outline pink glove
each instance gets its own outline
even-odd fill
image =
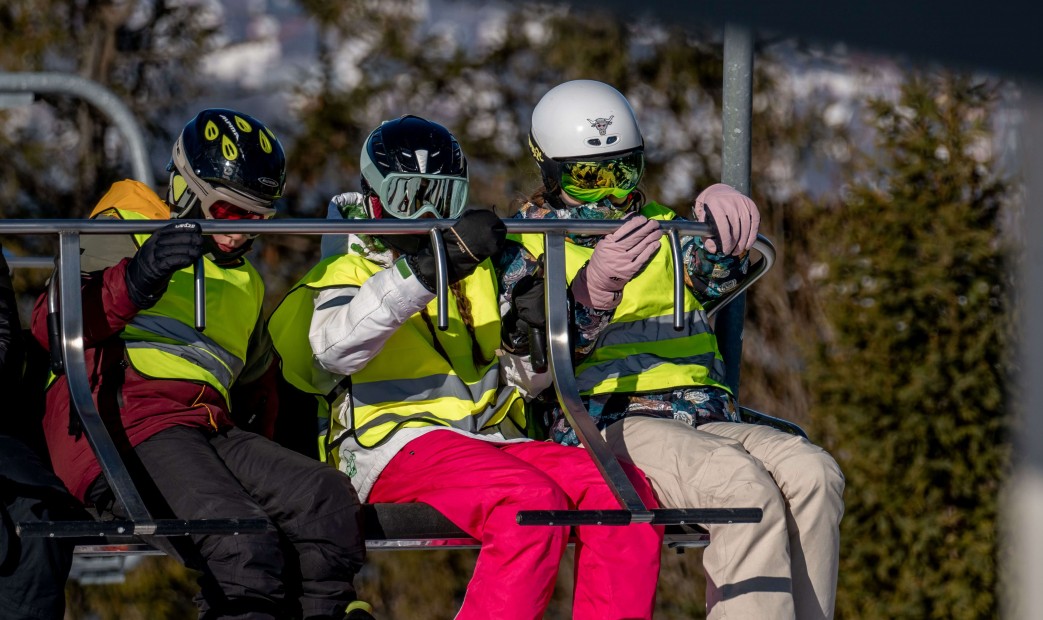
[[[608,310],[615,308],[621,302],[621,292],[627,283],[645,266],[660,247],[659,241],[662,234],[658,221],[637,215],[598,242],[590,260],[574,279],[571,286],[574,297],[579,303],[595,309]]]
[[[695,219],[700,222],[709,223],[713,230],[713,237],[705,239],[704,246],[708,252],[736,255],[742,255],[752,247],[756,240],[759,227],[760,215],[756,204],[749,198],[728,185],[719,183],[708,187],[696,198],[693,209]]]

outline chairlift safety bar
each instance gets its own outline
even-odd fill
[[[594,235],[611,234],[621,223],[617,221],[541,220],[509,220],[504,221],[509,233],[545,235],[545,299],[548,321],[548,364],[561,405],[581,444],[588,450],[623,509],[616,511],[519,511],[518,522],[525,525],[560,525],[645,523],[674,524],[759,522],[761,509],[647,509],[583,405],[576,383],[569,339],[569,313],[559,311],[568,306],[565,267],[566,233]],[[60,313],[62,359],[68,379],[71,400],[81,418],[84,431],[115,494],[127,509],[129,533],[138,536],[182,535],[226,527],[228,533],[250,532],[260,524],[242,520],[221,524],[152,519],[93,403],[85,362],[80,274],[80,234],[148,234],[170,223],[165,221],[77,220],[0,220],[0,234],[58,234],[60,241],[57,309]],[[287,234],[430,234],[436,260],[437,292],[440,324],[448,312],[448,290],[445,251],[440,231],[452,226],[454,220],[400,220],[336,221],[311,219],[293,220],[260,221],[199,221],[204,233]],[[674,255],[675,329],[683,328],[683,266],[679,260],[681,235],[708,235],[708,225],[686,221],[661,221]],[[730,298],[746,289],[774,264],[774,246],[760,235],[754,247],[761,255],[744,284],[729,293]],[[98,531],[98,524],[92,523],[79,527],[23,528],[24,535],[88,536]],[[205,328],[205,294],[202,271],[196,264],[196,327]],[[715,310],[727,303],[726,299],[719,301]]]

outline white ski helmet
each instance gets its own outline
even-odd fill
[[[542,97],[533,110],[529,142],[531,153],[541,170],[546,189],[553,191],[562,188],[563,164],[570,162],[605,162],[609,160],[626,161],[628,172],[622,175],[625,179],[616,179],[622,185],[633,185],[621,189],[633,189],[643,172],[643,141],[634,113],[625,97],[610,85],[595,80],[575,80],[560,84],[549,91]]]

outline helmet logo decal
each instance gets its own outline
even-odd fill
[[[264,132],[259,132],[259,139],[260,145],[263,151],[267,154],[272,154],[272,145],[268,138]]]
[[[429,152],[426,150],[422,149],[414,151],[415,159],[416,159],[419,173],[423,174],[427,173],[427,167]]]
[[[222,136],[222,153],[227,160],[232,161],[238,157],[238,149],[234,142],[226,136]]]
[[[608,126],[612,124],[615,115],[611,115],[607,119],[602,117],[597,118],[593,120],[587,119],[591,126],[591,127],[596,128],[601,136],[607,135],[606,134]]]
[[[542,163],[544,160],[544,156],[542,151],[536,144],[531,135],[529,137],[529,146],[533,157],[538,163]]]
[[[206,139],[211,141],[216,140],[219,134],[219,131],[215,123],[211,120],[212,121],[208,121],[204,129],[204,135]]]
[[[238,116],[234,116],[234,120],[237,127],[242,131],[247,133],[252,132],[252,128],[248,122]]]
[[[258,177],[258,182],[268,187],[277,188],[279,183],[275,180],[267,177]]]
[[[240,138],[239,134],[232,122],[223,114],[217,115],[223,120],[230,130],[237,142]]]

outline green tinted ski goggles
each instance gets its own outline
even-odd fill
[[[430,174],[392,173],[385,177],[377,191],[384,213],[397,218],[414,219],[428,213],[440,218],[456,218],[463,212],[467,204],[468,190],[468,179],[461,177],[452,177]]]
[[[592,161],[572,161],[560,162],[561,172],[561,188],[572,197],[585,203],[595,202],[607,197],[624,198],[636,188],[643,175],[644,167],[643,151],[636,151],[620,156]]]

